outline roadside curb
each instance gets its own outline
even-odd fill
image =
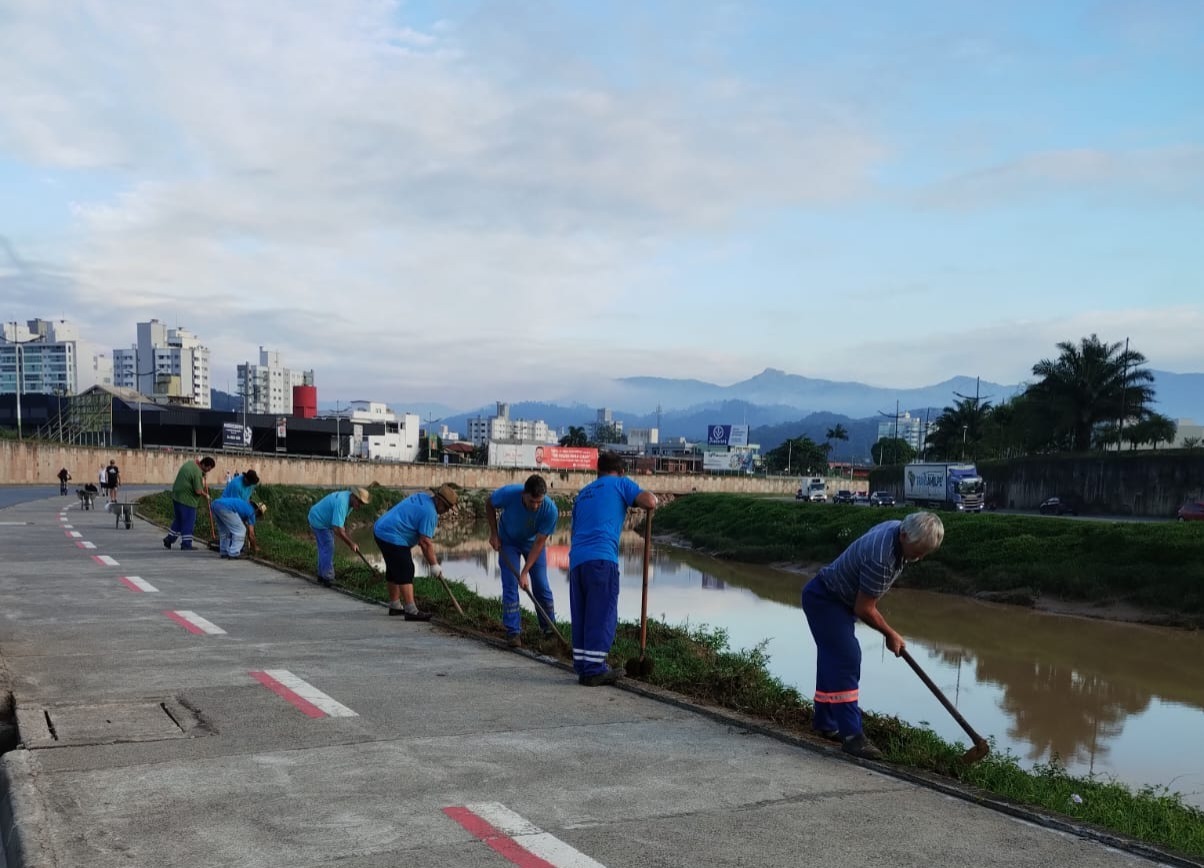
[[[55,868],[58,864],[46,834],[46,819],[41,796],[34,784],[40,767],[31,752],[23,749],[17,749],[0,756],[0,835],[8,868]]]

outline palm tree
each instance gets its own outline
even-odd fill
[[[838,423],[834,426],[827,429],[825,437],[831,450],[831,440],[844,441],[849,441],[849,431],[840,423]],[[851,470],[851,461],[850,463],[850,472]]]
[[[928,444],[948,461],[957,457],[964,458],[967,450],[983,438],[992,407],[991,401],[969,397],[956,401],[954,406],[946,406],[935,422],[933,428],[928,437]]]
[[[1120,343],[1106,344],[1094,334],[1078,343],[1064,342],[1057,344],[1059,355],[1055,360],[1043,359],[1033,367],[1033,374],[1041,380],[1028,388],[1026,394],[1043,404],[1053,416],[1057,427],[1065,433],[1072,448],[1077,451],[1087,451],[1091,445],[1093,429],[1100,423],[1116,420],[1123,425],[1128,418],[1141,418],[1154,396],[1153,375],[1142,366],[1146,361],[1144,355]]]
[[[569,426],[567,435],[560,439],[559,445],[573,447],[583,447],[588,445],[589,439],[584,427],[573,426]]]

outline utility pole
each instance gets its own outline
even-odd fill
[[[1129,338],[1126,337],[1123,361],[1122,388],[1122,396],[1120,412],[1120,417],[1118,421],[1117,446],[1117,452],[1121,451],[1122,445],[1122,438],[1126,409],[1127,387],[1127,369],[1129,349]]]

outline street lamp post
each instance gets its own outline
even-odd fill
[[[966,447],[966,441],[968,425],[963,424],[963,446],[962,457],[963,463],[965,459]]]

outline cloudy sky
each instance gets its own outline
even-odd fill
[[[1204,371],[1204,5],[1196,0],[820,2],[396,2],[392,0],[2,0],[0,29],[0,318],[67,317],[104,346],[131,344],[136,320],[154,317],[192,329],[211,347],[215,387],[262,343],[295,367],[316,368],[322,400],[366,398],[472,406],[489,400],[568,399],[611,377],[658,374],[732,383],[770,366],[805,375],[908,388],[962,374],[1015,383],[1060,339],[1129,337],[1158,370]]]

